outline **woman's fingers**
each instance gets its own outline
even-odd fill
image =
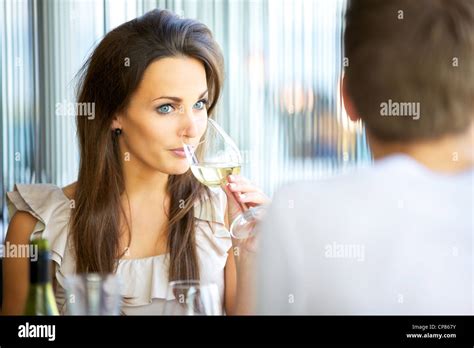
[[[240,184],[234,183],[230,183],[228,186],[231,191],[234,192],[247,192],[258,191],[258,188],[250,184],[244,183],[238,183]]]
[[[239,194],[237,194],[238,200],[241,202],[251,206],[256,205],[260,205],[267,204],[269,201],[267,197],[262,193],[258,191],[253,191],[255,192],[247,192]]]
[[[251,184],[251,182],[246,178],[240,175],[234,175],[234,174],[228,176],[228,182],[238,184]]]
[[[230,192],[234,193],[239,202],[244,203],[250,206],[254,206],[258,205],[267,204],[270,202],[269,198],[256,186],[252,183],[246,178],[242,176],[238,175],[232,175],[227,178],[229,182],[226,186]]]
[[[240,201],[239,194],[238,192],[232,192],[229,187],[228,184],[226,185],[222,185],[222,187],[227,196],[228,200],[228,206],[230,217],[232,222],[234,218],[242,212],[248,210],[248,208],[246,204]]]

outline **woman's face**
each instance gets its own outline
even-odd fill
[[[144,73],[143,78],[136,92],[132,95],[127,109],[114,120],[112,128],[121,128],[120,145],[126,161],[129,156],[130,162],[153,170],[172,175],[183,174],[189,169],[189,165],[182,150],[182,140],[189,144],[196,145],[206,129],[207,123],[207,109],[208,99],[206,74],[203,63],[197,59],[182,56],[163,58],[150,64]],[[181,151],[172,151],[176,149],[181,149]]]

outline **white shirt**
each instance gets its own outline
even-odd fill
[[[378,161],[374,166],[349,175],[345,175],[322,181],[296,183],[285,187],[278,192],[262,226],[257,284],[258,288],[258,313],[265,314],[474,314],[473,238],[474,234],[473,184],[474,170],[452,175],[434,173],[406,155],[396,155]]]
[[[31,237],[33,239],[39,236],[48,239],[51,249],[52,259],[55,264],[54,277],[56,281],[55,295],[58,308],[61,314],[67,314],[66,287],[66,276],[75,274],[76,264],[72,242],[69,236],[69,225],[72,207],[71,202],[64,194],[61,188],[55,185],[47,184],[16,184],[13,191],[7,193],[7,202],[11,218],[17,210],[28,212],[38,220]],[[224,311],[225,277],[225,268],[229,251],[232,245],[231,236],[225,225],[225,212],[227,204],[227,199],[225,194],[219,187],[210,191],[210,197],[206,197],[203,201],[196,201],[194,205],[196,250],[200,273],[200,282],[205,283],[211,283],[216,284],[219,294],[219,304]],[[170,314],[169,308],[174,309],[170,301],[177,303],[172,293],[168,293],[168,283],[169,253],[142,258],[122,259],[118,261],[117,274],[122,281],[121,294],[123,298],[121,311],[126,315],[153,315]]]

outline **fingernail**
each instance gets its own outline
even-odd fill
[[[246,195],[244,194],[240,194],[240,199],[245,199],[246,197]]]
[[[235,179],[233,175],[229,175],[228,177],[229,181],[234,181],[234,179]]]
[[[229,186],[231,189],[235,189],[236,185],[234,183],[230,183],[232,184],[229,184]]]

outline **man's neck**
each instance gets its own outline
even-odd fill
[[[406,143],[399,142],[393,143],[381,142],[368,133],[369,143],[375,160],[399,153],[408,155],[421,164],[434,172],[447,173],[455,173],[465,171],[474,166],[474,124],[469,130],[463,134],[446,136],[442,138],[434,140]]]

